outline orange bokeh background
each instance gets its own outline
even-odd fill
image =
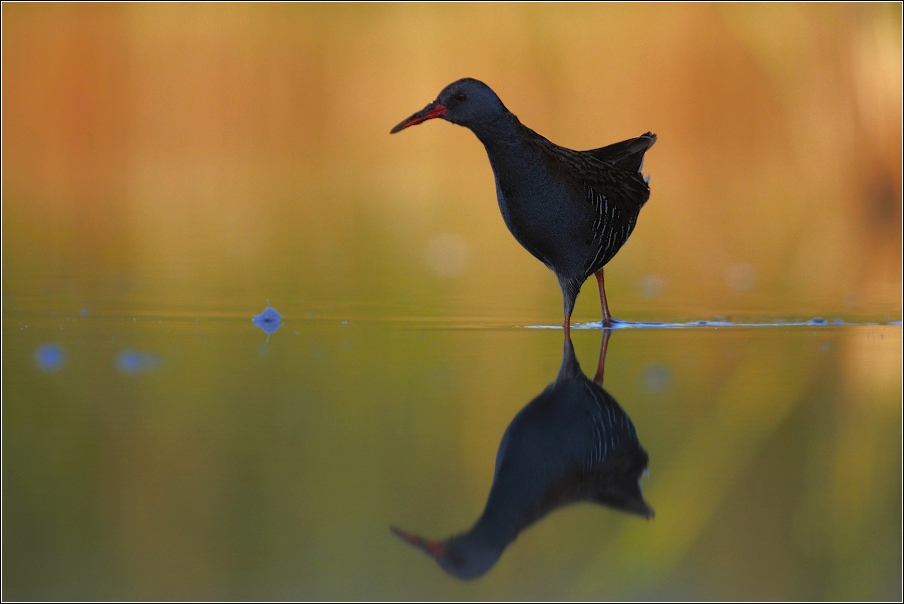
[[[442,291],[428,314],[495,313],[498,301],[514,298],[510,311],[555,316],[559,300],[552,275],[515,244],[499,219],[488,161],[470,132],[435,122],[389,137],[388,129],[458,77],[475,76],[489,83],[522,121],[565,147],[589,148],[655,130],[660,140],[646,158],[653,193],[630,243],[609,266],[616,306],[651,313],[831,313],[899,316],[901,281],[901,8],[893,5],[606,5],[596,6],[316,5],[20,5],[3,7],[3,121],[4,287],[29,290],[46,267],[52,284],[66,284],[66,271],[99,271],[130,280],[135,291],[151,295],[199,286],[258,296],[261,289],[317,298],[324,306],[344,300],[397,300],[422,289]],[[468,266],[452,279],[431,273],[424,259],[431,237],[450,233],[464,242]],[[577,312],[596,319],[586,293]],[[653,275],[653,297],[635,283]],[[280,264],[282,274],[260,270]]]

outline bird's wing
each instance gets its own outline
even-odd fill
[[[523,131],[521,139],[539,151],[551,173],[558,175],[576,195],[583,195],[585,187],[592,189],[595,194],[603,196],[625,213],[636,213],[649,197],[649,186],[637,169],[629,170],[618,163],[634,164],[627,161],[641,156],[656,140],[655,135],[648,133],[640,137],[591,151],[577,151],[557,145],[517,121],[517,127]],[[601,154],[609,159],[600,159]]]
[[[571,163],[576,167],[572,171],[579,176],[585,199],[590,206],[592,219],[591,228],[594,253],[587,260],[585,271],[588,276],[606,264],[617,252],[627,240],[633,230],[641,208],[649,198],[650,192],[648,184],[639,172],[628,171],[598,160],[590,154],[572,151],[568,156]]]

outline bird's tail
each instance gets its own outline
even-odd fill
[[[650,131],[641,136],[616,143],[600,148],[587,151],[595,159],[606,162],[626,170],[642,172],[644,154],[657,141],[657,136]],[[649,182],[649,177],[645,177],[645,181]]]

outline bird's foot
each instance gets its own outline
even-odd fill
[[[601,328],[605,330],[609,330],[617,328],[621,324],[627,323],[621,320],[615,319],[610,316],[608,319],[604,318],[601,322]]]

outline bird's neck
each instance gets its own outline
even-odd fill
[[[517,143],[518,137],[518,126],[520,123],[517,117],[513,114],[507,111],[500,114],[491,120],[483,121],[477,124],[472,124],[468,126],[491,153],[495,150],[500,150],[513,145]]]
[[[473,548],[481,548],[500,552],[517,537],[518,532],[517,517],[511,514],[490,513],[486,510],[467,534],[462,536]]]

